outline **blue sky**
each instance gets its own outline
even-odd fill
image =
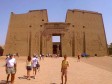
[[[49,22],[63,22],[65,21],[66,13],[68,9],[77,9],[93,11],[97,12],[102,13],[103,17],[103,18],[105,29],[106,34],[107,42],[109,45],[112,41],[112,0],[0,0],[0,45],[4,45],[5,43],[8,27],[10,17],[10,13],[13,12],[17,14],[26,13],[30,10],[36,10],[43,9],[47,9]]]

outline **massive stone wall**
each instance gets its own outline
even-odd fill
[[[42,54],[42,53],[45,54],[49,53],[52,54],[53,52],[53,47],[52,38],[53,34],[59,34],[61,38],[61,49],[62,56],[65,54],[69,56],[75,56],[79,53],[84,53],[84,52],[90,55],[90,56],[94,56],[96,53],[99,57],[100,56],[108,55],[107,48],[106,38],[105,33],[103,21],[102,16],[100,13],[88,11],[80,10],[68,10],[67,13],[65,22],[61,23],[61,22],[56,23],[52,23],[48,22],[47,10],[32,10],[27,13],[23,14],[17,14],[11,13],[11,15],[8,30],[5,46],[4,55],[8,54],[9,53],[19,53],[19,55],[25,56],[29,55],[33,55],[33,53]],[[66,30],[66,26],[68,30],[64,32],[63,32],[59,29],[62,28],[62,30]],[[58,33],[56,32],[59,31]]]
[[[33,11],[29,11],[28,13],[22,14],[17,14],[11,13],[10,21],[8,29],[7,37],[6,39],[5,48],[4,55],[8,54],[9,53],[19,53],[19,55],[29,55],[29,48],[31,48],[30,51],[31,49],[31,54],[35,53],[34,52],[38,53],[36,52],[40,53],[40,36],[42,35],[40,35],[43,28],[43,26],[44,22],[48,22],[47,13],[47,11],[45,10],[35,10]],[[30,38],[31,40],[31,46],[29,46]]]
[[[96,54],[99,56],[103,56],[108,54],[107,49],[107,45],[105,33],[103,21],[102,16],[102,14],[95,12],[80,10],[68,10],[66,18],[66,22],[72,23],[71,24],[71,28],[73,33],[74,31],[74,35],[73,36],[75,37],[74,40],[75,45],[73,46],[75,47],[73,51],[77,56],[78,52],[82,52],[81,53],[85,52],[91,55],[92,56],[94,56]]]

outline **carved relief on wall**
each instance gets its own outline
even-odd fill
[[[46,41],[49,41],[51,39],[51,35],[50,34],[46,36]]]
[[[27,33],[22,32],[16,33],[18,32],[14,32],[10,33],[9,37],[8,35],[9,39],[12,39],[10,40],[11,42],[16,41],[26,41],[27,37]]]
[[[43,45],[44,49],[46,46],[46,36],[44,36]]]
[[[78,45],[81,45],[82,38],[81,37],[81,33],[80,32],[76,32],[75,35],[76,40]]]
[[[14,41],[14,33],[10,33],[9,37],[8,37],[11,43]]]
[[[48,46],[50,45],[48,45],[51,38],[51,35],[47,35],[42,37],[44,38],[43,43],[44,50],[47,50],[45,52],[49,51],[48,50]]]
[[[99,45],[99,50],[102,50],[104,48],[102,43],[100,35],[98,34],[97,36],[98,40],[97,41]]]
[[[77,31],[76,33],[75,31],[75,39],[74,37],[75,41],[75,45],[78,52],[82,52],[82,51],[84,48],[85,50],[84,45],[86,45],[86,42],[84,42],[84,37],[83,32],[81,32]],[[85,37],[85,39],[86,39],[86,38]]]
[[[16,51],[16,35],[13,31],[13,33],[10,33],[9,37],[10,41],[9,44],[9,48],[13,50],[14,51]]]
[[[90,44],[92,45],[89,45],[94,47],[89,48],[91,47],[87,47],[86,46],[87,50],[92,51],[96,50],[96,46],[98,51],[105,50],[102,48],[104,48],[103,44],[101,43],[103,43],[99,34],[98,34],[92,39]]]
[[[69,43],[70,47],[72,47],[72,38],[70,38]]]
[[[71,48],[72,46],[73,34],[70,32],[68,32],[69,36],[68,34],[69,38],[69,42],[68,42],[70,46]]]
[[[38,49],[39,45],[39,40],[40,42],[39,37],[39,33],[37,31],[35,34],[34,41],[35,39],[34,45],[35,43],[35,48]]]

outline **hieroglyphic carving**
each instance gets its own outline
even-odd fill
[[[10,41],[9,44],[9,48],[13,50],[11,51],[16,51],[16,42],[14,41],[16,41],[15,37],[16,39],[16,35],[13,31],[13,33],[10,33],[9,37]],[[12,44],[13,44],[13,45],[12,46]]]
[[[46,46],[46,36],[45,35],[43,42],[44,42],[43,45],[45,49]]]
[[[82,39],[81,41],[81,33],[80,32],[76,32],[75,35],[76,43],[78,43],[74,46],[77,46],[77,50],[80,51],[81,43]]]
[[[69,43],[70,46],[72,46],[72,38],[70,38]]]
[[[100,36],[101,35],[97,35],[98,40],[97,41],[99,45],[99,50],[102,50],[103,46]]]
[[[69,42],[70,48],[72,46],[73,34],[70,32],[68,32],[69,36]]]
[[[10,42],[11,44],[13,41],[14,36],[11,32],[9,36]]]
[[[35,37],[35,43],[34,43],[37,49],[39,46],[39,36],[38,32],[36,32]]]

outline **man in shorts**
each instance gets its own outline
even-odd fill
[[[62,83],[60,84],[63,84],[63,76],[65,76],[65,84],[67,83],[67,68],[69,65],[68,60],[67,62],[67,57],[68,56],[64,55],[64,60],[62,60],[61,67],[61,71],[62,73],[61,77]]]
[[[16,65],[17,67],[16,63],[16,59],[12,56],[14,55],[10,55],[9,58],[6,59],[6,65],[5,70],[6,68],[7,79],[6,84],[8,84],[9,78],[11,73],[11,84],[14,84],[15,75],[16,71]]]

